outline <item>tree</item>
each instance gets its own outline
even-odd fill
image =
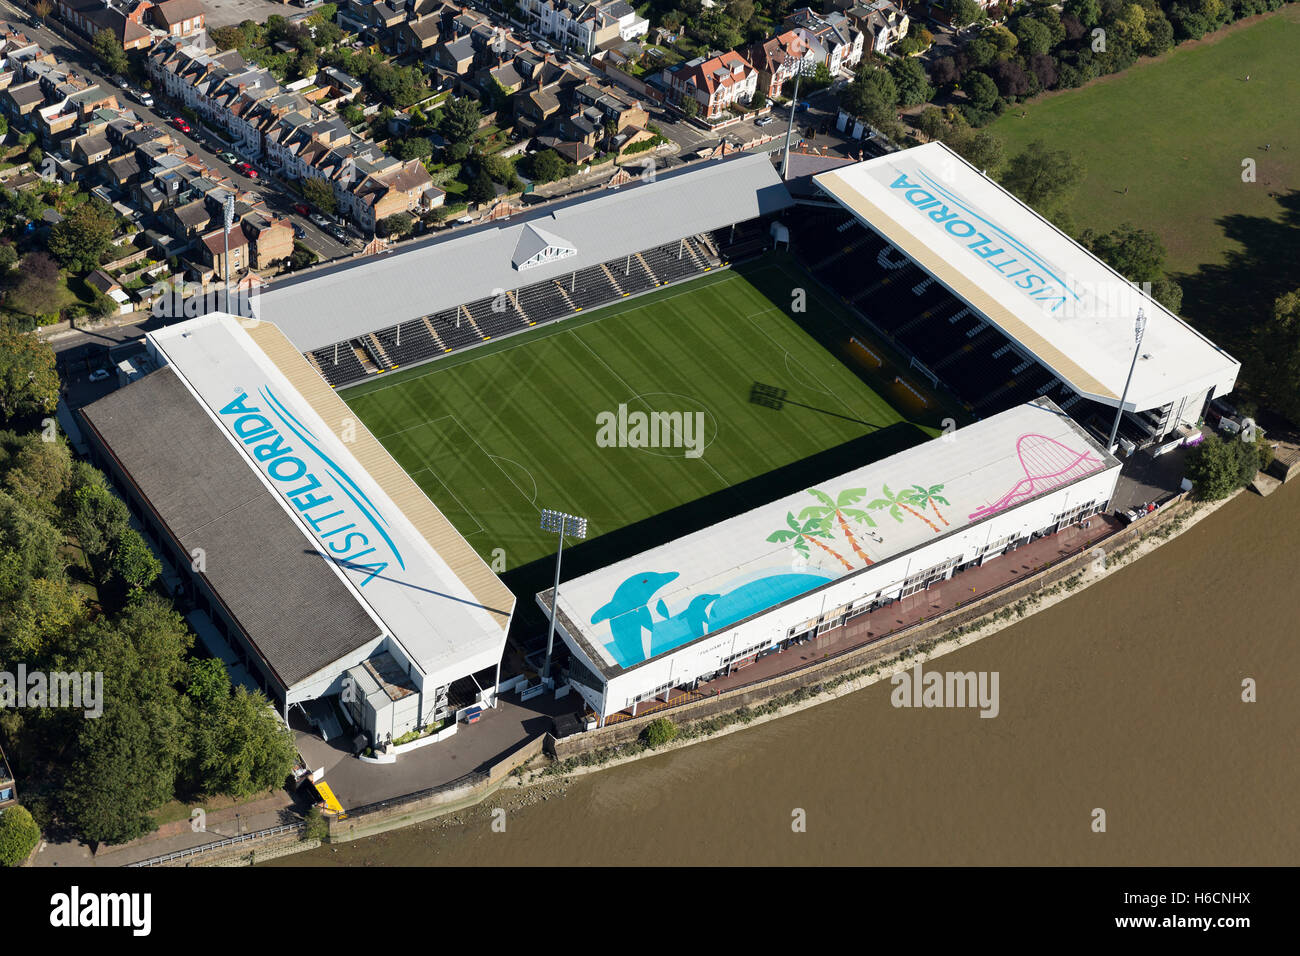
[[[103,254],[111,245],[116,225],[115,216],[111,209],[96,198],[82,203],[51,228],[47,247],[64,267],[72,271],[86,272],[97,268]]]
[[[1049,210],[1061,203],[1082,180],[1085,174],[1085,168],[1065,150],[1051,150],[1044,142],[1036,140],[1010,160],[1002,177],[1002,184],[1025,202],[1041,212]]]
[[[128,526],[114,544],[111,567],[114,573],[123,583],[129,591],[137,591],[149,587],[162,572],[161,564],[139,533]]]
[[[7,456],[7,460],[0,467],[4,472],[4,486],[16,497],[30,507],[54,518],[58,512],[56,503],[67,486],[72,474],[71,456],[67,443],[61,440],[46,441],[39,432],[32,432],[22,438]]]
[[[0,866],[11,867],[17,866],[24,862],[40,840],[40,830],[28,810],[19,804],[0,812]]]
[[[1266,350],[1269,366],[1268,393],[1275,408],[1294,422],[1300,422],[1300,288],[1279,296],[1274,302],[1271,320],[1264,337],[1269,346]]]
[[[282,784],[295,762],[297,756],[292,734],[273,711],[265,697],[240,686],[216,706],[215,710],[203,712],[195,728],[194,747],[199,774],[199,790],[208,793],[218,793],[244,798]]]
[[[567,165],[563,159],[552,150],[547,149],[539,152],[532,157],[530,168],[532,178],[544,183],[551,182],[564,177],[567,173]]]
[[[673,740],[677,735],[678,730],[672,719],[665,717],[661,717],[650,722],[641,732],[641,739],[648,746],[652,748],[661,746]]]
[[[319,258],[315,252],[301,242],[295,241],[292,253],[290,259],[290,267],[293,272],[310,266],[316,263]]]
[[[983,12],[979,4],[973,0],[949,0],[947,7],[953,26],[959,28],[967,26],[977,21],[983,16]]]
[[[684,115],[688,118],[694,118],[698,116],[700,111],[700,107],[698,101],[692,96],[687,96],[683,97],[678,105]]]
[[[477,174],[469,184],[467,195],[470,202],[484,203],[496,198],[496,191],[491,178],[481,162]]]
[[[1224,440],[1212,432],[1206,434],[1202,442],[1188,454],[1185,467],[1186,477],[1193,482],[1197,496],[1205,500],[1218,500],[1247,484],[1254,479],[1260,464],[1259,452],[1253,435],[1249,441],[1237,437]]]
[[[466,96],[449,102],[444,106],[438,131],[451,143],[464,143],[469,141],[478,130],[482,121],[482,114],[477,101]]]
[[[953,148],[973,165],[986,172],[994,173],[1001,167],[1004,157],[1003,143],[993,134],[987,131],[978,131],[954,144]]]
[[[962,86],[973,106],[982,110],[988,110],[996,103],[999,95],[998,87],[990,76],[981,72],[972,72],[963,77]]]
[[[102,479],[97,483],[89,482],[72,492],[65,511],[64,530],[79,543],[93,564],[110,555],[115,545],[129,527],[129,511],[121,499],[112,493]]]
[[[92,47],[96,55],[107,71],[114,74],[125,74],[129,68],[129,62],[121,43],[110,29],[100,29],[95,35],[92,43]]]
[[[59,385],[54,354],[50,346],[37,338],[34,334],[22,332],[12,320],[0,319],[0,422],[8,422],[17,417],[37,413],[54,413],[58,401]]]
[[[1136,227],[1130,223],[1125,223],[1106,234],[1098,235],[1087,229],[1079,237],[1082,244],[1126,278],[1134,282],[1155,282],[1162,277],[1166,252],[1158,235],[1152,231]]]
[[[954,58],[950,56],[944,56],[934,61],[930,69],[930,79],[936,87],[944,88],[952,86],[959,82],[961,78],[961,73]]]
[[[332,185],[324,179],[319,177],[307,177],[302,184],[303,196],[308,202],[322,212],[331,215],[337,211],[337,202]]]
[[[760,88],[755,91],[749,102],[750,108],[756,111],[764,108],[767,104],[767,94]]]
[[[926,102],[934,95],[935,89],[930,84],[926,73],[920,62],[916,58],[906,57],[892,60],[889,65],[889,71],[895,83],[899,105],[906,107]]]
[[[185,695],[201,711],[215,713],[231,694],[231,684],[229,675],[222,661],[216,658],[192,659],[187,663],[187,675],[185,683]]]
[[[1097,26],[1101,19],[1101,6],[1099,0],[1066,0],[1064,7],[1064,12],[1073,16],[1086,28],[1092,28]]]
[[[1018,48],[1021,53],[1030,55],[1047,53],[1051,46],[1051,34],[1048,27],[1035,18],[1023,15],[1016,23],[1014,32],[1018,42]]]
[[[411,216],[405,213],[396,213],[385,218],[379,222],[377,232],[380,236],[400,239],[406,236],[412,231],[414,224]]]
[[[896,111],[899,100],[898,89],[890,72],[865,61],[858,69],[852,82],[844,88],[841,97],[841,105],[846,111],[878,129],[896,122]]]

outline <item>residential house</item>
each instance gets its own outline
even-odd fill
[[[811,75],[817,63],[817,56],[810,44],[796,31],[788,30],[762,43],[755,43],[750,52],[751,60],[759,74],[758,88],[770,99],[781,95],[785,84],[797,75]]]
[[[250,243],[250,268],[265,271],[273,269],[289,260],[292,254],[294,237],[292,225],[289,219],[275,216],[263,210],[255,209],[242,218],[241,226]]]
[[[605,0],[601,2],[582,2],[578,0],[519,0],[518,7],[531,28],[537,33],[556,40],[561,47],[575,49],[589,55],[600,49],[622,41],[630,41],[648,34],[649,24],[625,0]]]
[[[870,0],[870,2],[857,2],[844,12],[848,17],[865,36],[865,47],[867,51],[883,55],[889,52],[893,45],[906,36],[910,27],[909,15],[891,0]]]
[[[851,71],[861,60],[864,50],[864,36],[848,16],[839,12],[823,14],[806,7],[796,11],[786,19],[785,26],[799,35],[812,49],[819,64],[825,64],[833,77],[844,71]]]
[[[149,19],[153,26],[172,37],[179,38],[188,38],[205,30],[206,22],[206,15],[200,0],[162,0],[153,5],[149,13]]]
[[[148,0],[121,0],[116,3],[112,0],[53,0],[54,9],[60,19],[76,32],[91,41],[102,30],[107,29],[114,35],[125,50],[145,49],[151,46],[154,39],[145,18],[154,5]]]
[[[747,105],[757,88],[758,72],[744,56],[734,50],[706,57],[700,57],[683,64],[665,69],[662,78],[676,102],[692,99],[697,103],[700,117],[710,120],[719,118],[734,104]]]

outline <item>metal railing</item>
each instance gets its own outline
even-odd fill
[[[129,864],[128,867],[145,867],[161,865],[175,860],[198,856],[218,849],[245,844],[290,832],[303,832],[307,826],[303,823],[293,823],[265,829],[224,839],[184,850],[178,851]]]

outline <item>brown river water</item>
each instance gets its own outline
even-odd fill
[[[497,792],[475,812],[279,860],[280,865],[1033,864],[1294,865],[1300,858],[1298,733],[1300,721],[1300,480],[1264,499],[1248,492],[1149,555],[1082,592],[982,641],[928,663],[926,670],[998,671],[1000,712],[983,720],[975,709],[907,709],[892,707],[888,681],[768,724],[533,791]],[[505,832],[494,832],[487,809],[505,806]],[[1257,682],[1258,702],[1242,702],[1242,680]],[[1106,833],[1092,832],[1094,807],[1106,812]],[[791,829],[796,809],[806,816],[806,833]]]

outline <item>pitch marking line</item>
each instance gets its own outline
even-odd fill
[[[427,372],[409,379],[376,388],[357,395],[357,401],[364,400],[370,396],[391,388],[399,388],[431,375],[463,366],[479,360],[493,357],[515,349],[539,343],[563,332],[576,331],[569,328],[558,328],[550,335],[506,347],[481,356],[475,356],[454,364],[443,365],[437,360],[428,363],[430,367]],[[693,294],[703,288],[711,288],[732,281],[743,281],[743,277],[729,269],[726,273],[717,273],[718,279],[707,286],[696,286],[692,283],[690,287],[652,302],[633,301],[624,309],[597,316],[593,321],[599,322],[635,311],[641,308],[647,308],[684,295]],[[571,316],[558,321],[562,323],[578,316]]]
[[[462,536],[467,537],[480,533],[486,530],[477,519],[473,511],[467,508],[459,498],[450,488],[430,467],[427,466],[409,474],[412,478],[424,472],[428,472],[456,503],[464,514],[474,521],[477,530],[467,532],[461,531]]]

